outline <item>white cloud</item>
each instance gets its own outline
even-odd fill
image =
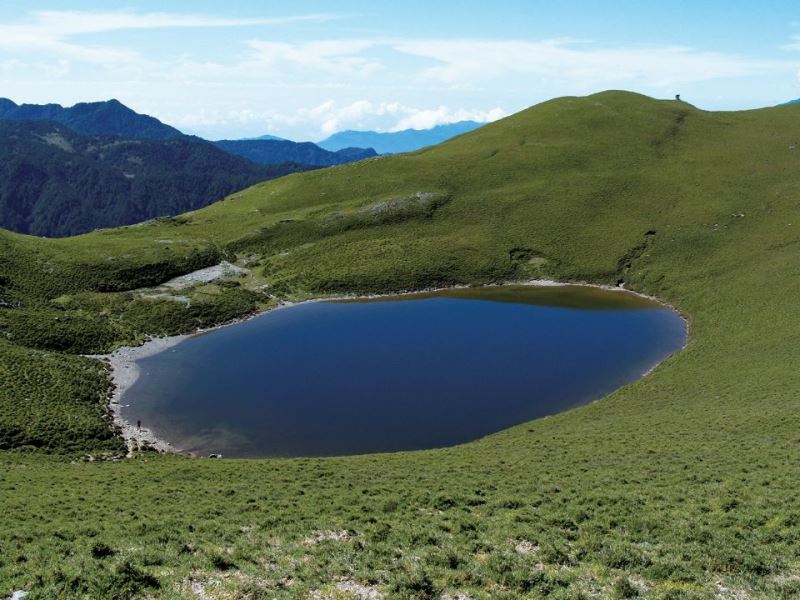
[[[293,43],[256,39],[245,41],[253,56],[236,66],[266,74],[284,68],[302,68],[327,74],[371,76],[388,69],[387,63],[374,57],[376,51],[387,51],[422,58],[435,63],[417,72],[417,80],[452,86],[474,86],[510,75],[524,75],[582,84],[588,86],[618,82],[644,83],[650,85],[668,85],[742,76],[785,69],[788,61],[759,59],[717,52],[701,51],[688,47],[662,45],[597,47],[585,40],[566,38],[539,40],[451,39],[377,39],[332,39]],[[129,30],[180,28],[222,28],[275,25],[298,22],[320,22],[338,18],[330,13],[257,18],[234,18],[193,14],[120,11],[37,11],[30,13],[30,23],[0,23],[0,49],[50,52],[59,58],[95,63],[136,63],[142,59],[139,53],[128,48],[80,44],[73,39],[82,35]],[[800,50],[800,36],[795,36],[785,49]],[[164,62],[172,57],[159,57]]]
[[[668,46],[595,47],[567,39],[536,41],[514,41],[458,39],[452,40],[422,39],[397,41],[391,44],[396,51],[436,61],[436,65],[426,68],[421,74],[422,79],[452,85],[491,81],[502,77],[525,75],[567,82],[587,87],[620,83],[663,86],[722,78],[742,77],[764,72],[786,70],[794,64],[788,61],[757,59],[716,52],[699,51],[690,47]]]
[[[329,135],[342,129],[361,126],[368,122],[370,117],[381,116],[387,113],[387,105],[383,104],[375,105],[367,100],[359,100],[339,108],[334,101],[330,100],[308,112],[310,117],[321,120],[320,131],[323,135]]]
[[[135,13],[127,11],[106,12],[54,11],[38,11],[31,13],[33,21],[29,23],[0,24],[0,49],[15,51],[42,51],[56,54],[61,58],[70,58],[91,63],[103,64],[138,61],[140,57],[137,52],[118,47],[84,45],[71,41],[75,36],[129,30],[180,28],[213,28],[284,24],[293,22],[330,20],[336,17],[328,14],[303,15],[268,18],[226,18],[187,14],[161,13]]]
[[[782,49],[790,51],[800,51],[800,35],[795,35],[791,37],[792,41],[789,43],[781,46]]]
[[[29,67],[28,63],[27,63],[15,58],[11,59],[0,61],[0,70],[3,74],[8,75],[16,71],[21,71],[24,69],[28,69]]]
[[[508,115],[505,111],[498,107],[485,111],[477,110],[455,109],[445,106],[441,106],[435,109],[418,110],[401,119],[390,131],[400,131],[406,129],[428,129],[435,126],[470,120],[483,123],[495,121]]]
[[[34,27],[40,31],[53,33],[63,36],[124,30],[174,28],[206,28],[235,27],[261,25],[277,25],[307,21],[324,21],[334,19],[332,14],[319,14],[264,18],[229,18],[189,14],[167,13],[136,13],[128,11],[106,12],[56,11],[38,11],[33,13],[36,22]]]
[[[294,68],[298,66],[331,74],[357,74],[368,75],[382,69],[381,62],[359,55],[364,51],[374,46],[374,41],[354,40],[324,40],[298,44],[253,40],[248,41],[247,45],[253,50],[253,62],[247,67],[260,66],[270,68],[279,68],[283,66]]]
[[[274,132],[282,128],[303,125],[317,132],[317,137],[325,137],[344,129],[369,129],[379,131],[398,131],[411,128],[424,129],[465,120],[472,120],[480,122],[490,122],[508,115],[505,111],[498,107],[486,111],[459,109],[443,106],[427,109],[408,106],[398,102],[373,103],[364,99],[341,105],[332,99],[310,108],[299,108],[292,112],[284,113],[273,110],[256,111],[247,109],[233,110],[222,113],[202,110],[194,113],[185,114],[171,122],[177,125],[191,128],[233,125],[259,126],[264,130],[260,133]]]
[[[500,84],[506,89],[557,88],[568,94],[613,87],[668,89],[685,84],[766,74],[793,73],[796,69],[796,62],[779,59],[761,59],[678,46],[633,46],[597,47],[589,41],[563,38],[536,41],[479,39],[375,39],[318,40],[300,43],[251,40],[246,42],[253,54],[235,68],[245,77],[285,77],[287,81],[312,81],[319,84],[339,82],[340,86],[354,88],[362,81],[379,90],[387,86],[427,88],[431,91],[449,89],[487,92]]]

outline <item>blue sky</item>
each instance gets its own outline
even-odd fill
[[[216,138],[272,134],[315,141],[341,129],[395,130],[410,127],[422,128],[463,119],[492,120],[555,96],[586,94],[606,89],[628,89],[663,98],[677,94],[703,109],[732,110],[767,106],[800,96],[800,3],[777,0],[759,2],[702,0],[688,1],[457,1],[354,2],[207,0],[118,2],[6,0],[0,6],[0,94],[19,102],[56,102],[64,104],[115,97],[138,111],[149,113],[190,133]]]

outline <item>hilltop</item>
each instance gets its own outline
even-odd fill
[[[432,148],[289,176],[256,185],[210,206],[171,219],[52,241],[0,231],[0,449],[0,593],[31,588],[31,597],[228,595],[297,598],[382,594],[390,598],[538,598],[542,597],[787,598],[800,594],[800,521],[797,507],[800,329],[796,259],[800,240],[800,105],[731,113],[705,112],[688,104],[618,91],[551,100]],[[691,331],[688,346],[641,380],[585,407],[521,425],[462,446],[430,451],[316,460],[208,460],[140,453],[133,460],[94,460],[124,451],[107,415],[108,380],[102,363],[79,355],[96,353],[155,334],[175,333],[234,319],[285,301],[332,294],[402,290],[533,278],[621,285],[668,301],[686,316]],[[154,285],[226,259],[247,270],[239,279],[182,290],[189,303],[152,294]]]

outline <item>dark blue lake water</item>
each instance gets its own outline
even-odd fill
[[[442,447],[469,441],[520,423],[582,405],[634,380],[685,343],[684,323],[675,311],[627,293],[572,286],[553,287],[495,287],[406,296],[370,301],[308,303],[267,313],[251,320],[194,337],[160,354],[139,360],[141,376],[123,397],[123,417],[132,422],[138,420],[178,448],[199,454],[220,453],[227,457],[322,456]]]

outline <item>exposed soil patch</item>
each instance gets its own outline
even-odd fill
[[[203,284],[226,279],[247,273],[247,270],[225,261],[219,264],[176,277],[168,281],[160,286],[175,290],[182,290],[199,284]]]

